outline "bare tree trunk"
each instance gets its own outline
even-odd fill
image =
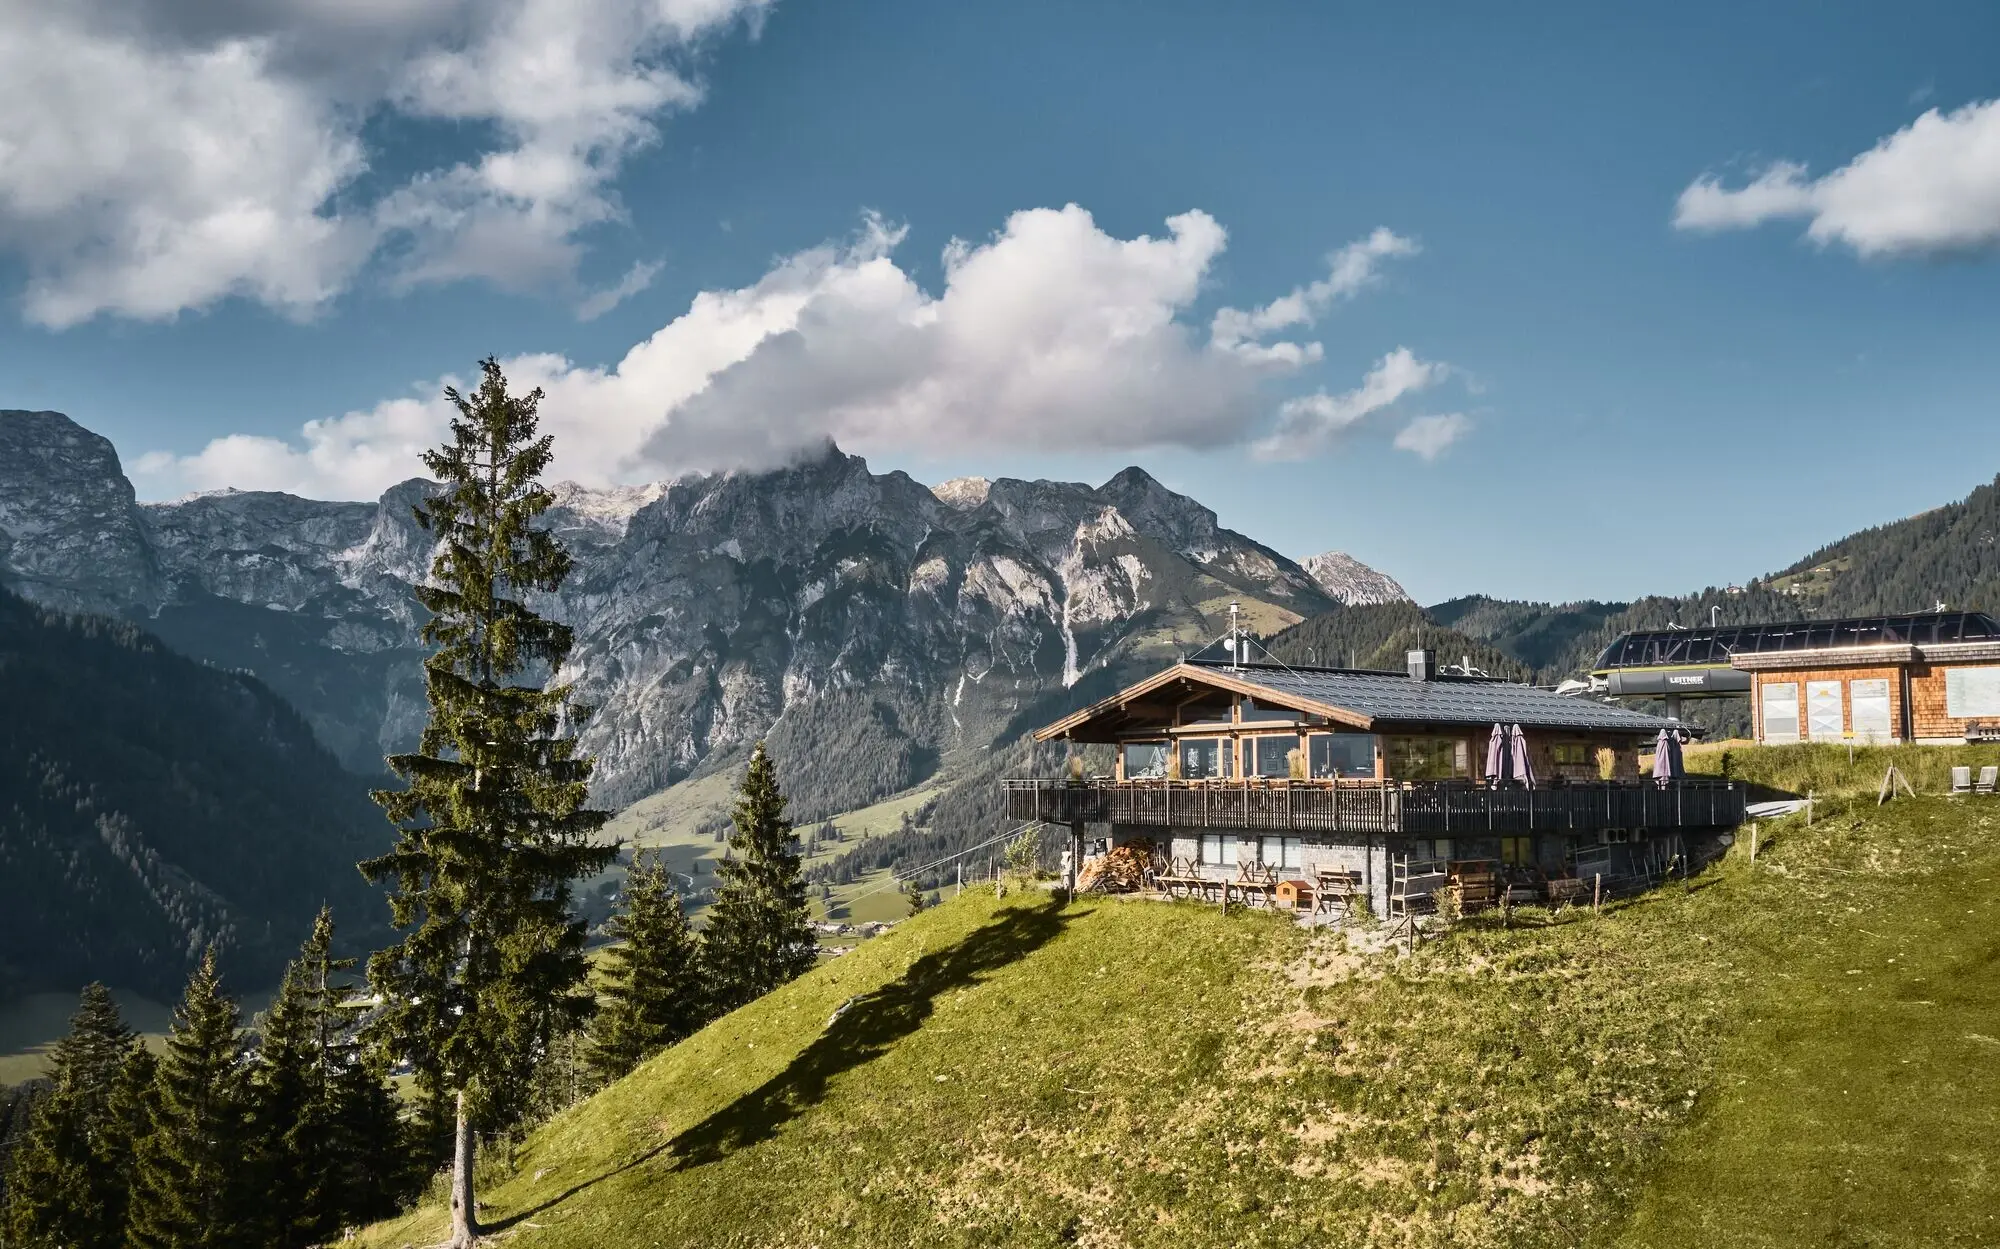
[[[457,1106],[450,1205],[452,1218],[450,1249],[471,1249],[476,1243],[479,1232],[477,1221],[473,1182],[475,1155],[475,1142],[465,1104],[465,1094],[462,1089],[457,1095]]]

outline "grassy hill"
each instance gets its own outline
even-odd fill
[[[2000,1240],[1990,1184],[2000,1164],[2000,890],[2000,802],[1926,798],[1873,806],[1879,758],[1846,766],[1844,751],[1730,751],[1731,774],[1776,784],[1809,774],[1821,782],[1817,819],[1766,823],[1754,870],[1742,842],[1704,878],[1605,910],[1483,918],[1400,957],[1357,933],[1309,932],[1272,916],[1181,904],[1093,899],[1063,908],[1042,897],[970,891],[706,1029],[538,1130],[487,1190],[487,1216],[521,1247],[995,1245],[1979,1245]],[[443,1213],[427,1208],[364,1232],[360,1244],[394,1247],[438,1240]]]

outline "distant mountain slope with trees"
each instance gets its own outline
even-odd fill
[[[1551,679],[1580,675],[1611,639],[1626,631],[1720,623],[1744,623],[1927,611],[1940,602],[1953,609],[2000,611],[2000,476],[1960,500],[1900,521],[1862,530],[1823,547],[1779,571],[1739,587],[1711,587],[1685,595],[1648,596],[1627,604],[1575,603],[1556,606],[1469,596],[1428,608],[1430,619],[1490,643]]]
[[[71,989],[93,978],[166,998],[177,991],[209,942],[217,943],[237,983],[273,985],[323,901],[333,906],[357,945],[377,935],[387,910],[354,869],[355,861],[387,845],[390,829],[366,798],[366,781],[341,770],[299,715],[258,681],[175,655],[134,624],[43,609],[0,589],[0,822],[0,993]]]

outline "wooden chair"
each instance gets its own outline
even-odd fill
[[[1974,787],[1974,793],[1991,795],[2000,789],[2000,765],[1987,765],[1982,768]]]
[[[1970,766],[1953,766],[1951,770],[1951,795],[1958,795],[1973,792],[1972,771]]]

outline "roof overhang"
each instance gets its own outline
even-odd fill
[[[1801,650],[1740,654],[1732,657],[1732,666],[1743,671],[1773,671],[1911,664],[1916,662],[1959,663],[2000,661],[2000,641],[1979,641],[1920,644],[1882,644],[1866,646],[1828,647]]]
[[[1919,648],[1909,644],[1879,644],[1867,646],[1836,647],[1740,654],[1731,657],[1731,667],[1745,671],[1795,670],[1818,668],[1896,665],[1916,662]]]
[[[1284,692],[1232,674],[1227,670],[1180,662],[1101,701],[1081,709],[1032,733],[1037,743],[1060,739],[1109,742],[1118,740],[1107,723],[1093,730],[1091,724],[1121,716],[1132,703],[1177,685],[1194,686],[1256,698],[1260,704],[1319,716],[1332,723],[1366,731],[1374,725],[1373,717],[1316,700]]]

